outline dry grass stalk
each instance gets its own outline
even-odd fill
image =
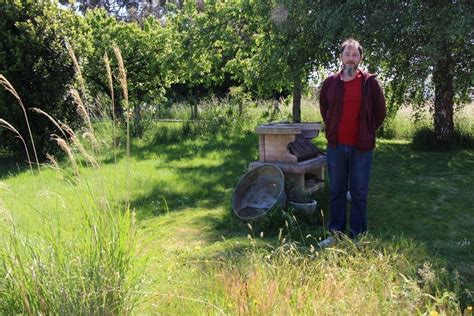
[[[100,148],[99,143],[99,142],[95,136],[95,134],[89,131],[87,131],[82,134],[83,139],[84,138],[89,138],[93,149],[94,149],[95,153],[98,153]]]
[[[74,50],[70,44],[68,43],[66,43],[66,48],[67,46],[68,53],[71,58],[76,75],[77,76],[83,93],[86,93],[85,85],[85,81],[82,75],[81,69],[78,62],[74,52]]]
[[[49,154],[48,152],[46,155],[47,160],[48,159],[55,170],[61,170],[61,168],[60,168],[58,163],[54,156]]]
[[[110,63],[107,52],[104,55],[104,62],[106,70],[108,82],[109,84],[110,93],[112,109],[112,115],[113,121],[115,124],[115,102],[114,95],[113,80],[111,68]]]
[[[90,113],[92,119],[102,120],[104,118],[108,118],[109,116],[109,111],[108,104],[107,104],[103,101],[104,97],[103,93],[99,92],[94,98],[93,106],[95,110],[94,112],[95,114]]]
[[[77,90],[73,88],[71,88],[70,92],[74,100],[77,105],[77,111],[78,113],[83,119],[86,122],[91,140],[93,147],[93,148],[98,149],[98,143],[94,135],[94,131],[90,118],[89,114]],[[72,133],[73,135],[72,129],[69,129]],[[75,137],[75,134],[74,136],[71,137]]]
[[[0,182],[0,189],[10,193],[12,192],[10,187],[4,182]]]
[[[113,47],[116,58],[118,63],[119,69],[119,81],[122,87],[125,104],[126,109],[128,110],[128,102],[129,98],[128,97],[128,93],[127,78],[126,71],[121,53],[121,52],[118,46],[114,43]]]
[[[59,165],[59,164],[54,156],[49,154],[46,154],[46,158],[50,161],[51,166],[53,170],[57,171],[59,178],[64,180],[64,171]],[[56,135],[53,135],[53,137],[60,138]]]
[[[68,134],[68,138],[71,138],[76,136],[75,133],[67,124],[60,122],[60,124],[63,130]]]
[[[28,117],[27,114],[26,109],[21,99],[18,94],[14,88],[10,83],[4,76],[0,74],[0,84],[16,98],[23,111],[28,130],[34,154],[38,168],[39,168],[39,162],[31,130]],[[22,138],[28,157],[29,157],[29,154],[26,145],[23,138]]]
[[[61,132],[64,137],[64,138],[68,138],[67,137],[64,131],[56,120],[47,113],[38,108],[32,108],[31,110],[35,112],[43,115],[47,117]]]
[[[77,176],[75,177],[79,176],[79,171],[78,166],[71,147],[69,145],[65,140],[59,137],[54,137],[53,139],[57,142],[61,149],[66,153],[73,168],[74,175]]]
[[[90,164],[95,168],[97,169],[99,166],[97,160],[91,155],[87,152],[82,144],[77,138],[78,137],[72,137],[71,139],[74,144],[79,151],[83,156],[89,164]]]
[[[19,132],[19,131],[14,128],[11,124],[6,121],[2,119],[0,119],[0,126],[2,126],[7,129],[15,133],[20,140],[22,141],[27,157],[29,166],[31,171],[33,171],[32,164],[29,153],[26,143],[24,139]]]
[[[113,80],[111,68],[110,63],[107,52],[105,52],[104,57],[104,63],[106,70],[109,85],[111,101],[112,119],[112,139],[113,141],[114,159],[115,164],[117,161],[117,155],[116,150],[117,146],[116,137],[116,129],[115,131],[116,125],[115,127],[116,122],[115,111],[115,102],[114,93]]]
[[[128,91],[126,70],[124,64],[121,52],[118,46],[114,43],[113,47],[114,51],[119,67],[119,81],[121,85],[123,91],[125,110],[126,108],[126,117],[127,133],[126,156],[127,160],[126,167],[126,185],[127,189],[126,202],[129,207],[129,184],[128,180],[130,177],[129,163],[130,157],[130,116],[128,95]]]
[[[86,123],[90,131],[93,131],[92,123],[91,122],[90,117],[84,104],[81,97],[80,98],[79,92],[74,88],[70,88],[70,93],[73,98],[73,99],[77,106],[77,111],[78,113]]]

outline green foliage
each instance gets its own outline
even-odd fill
[[[353,36],[360,39],[366,49],[365,60],[368,69],[380,73],[389,105],[388,125],[400,106],[409,104],[424,110],[433,100],[437,138],[442,130],[452,130],[452,101],[462,104],[466,99],[466,91],[472,84],[472,52],[470,48],[473,5],[468,1],[457,1],[444,5],[430,6],[419,0],[401,2],[353,1],[342,3],[331,1],[214,1],[156,4],[155,16],[146,8],[153,5],[139,4],[140,18],[132,18],[133,10],[124,15],[131,17],[128,23],[92,7],[106,5],[93,2],[83,17],[47,1],[20,1],[2,0],[0,28],[5,35],[0,42],[0,70],[17,88],[29,107],[42,105],[43,109],[61,119],[75,123],[74,110],[64,105],[67,95],[64,85],[72,83],[73,69],[63,46],[66,40],[75,48],[87,84],[86,91],[81,91],[90,106],[94,105],[92,96],[102,97],[110,92],[102,61],[105,53],[110,57],[112,69],[117,69],[111,47],[115,42],[121,49],[129,80],[130,109],[133,113],[132,134],[139,136],[144,132],[142,117],[149,111],[161,112],[171,106],[170,99],[178,99],[192,103],[192,119],[198,118],[196,105],[200,98],[215,94],[221,98],[230,93],[236,104],[235,88],[246,98],[281,98],[293,94],[293,119],[299,120],[300,97],[310,76],[320,77],[330,67],[337,67],[339,54],[338,47],[344,37]],[[0,104],[0,116],[14,119],[14,125],[24,130],[19,117],[9,115],[14,99],[2,92]],[[47,140],[54,129],[39,117],[37,126],[50,126],[35,134]],[[120,89],[116,84],[114,96],[118,116],[122,115]],[[45,153],[50,147],[45,141],[40,145]],[[6,137],[10,146],[18,143],[10,137]]]
[[[314,200],[313,194],[311,193],[306,192],[305,190],[300,187],[294,186],[294,184],[290,184],[292,185],[287,186],[286,190],[287,192],[287,196],[288,200],[299,203],[306,203],[310,202]]]
[[[416,131],[413,137],[413,145],[414,149],[419,150],[436,151],[440,151],[458,149],[466,149],[470,150],[474,149],[474,133],[464,130],[454,130],[453,136],[450,140],[445,142],[441,142],[437,140],[436,135],[432,129],[428,127],[420,129]]]
[[[66,42],[74,42],[81,47],[86,42],[79,31],[83,26],[81,19],[70,12],[60,10],[55,4],[48,1],[17,1],[1,0],[0,5],[0,31],[3,35],[0,39],[0,71],[12,84],[17,90],[27,109],[34,107],[39,108],[62,121],[77,126],[77,117],[75,108],[70,101],[67,90],[67,85],[73,83],[74,73],[71,61],[65,48]],[[58,132],[54,125],[41,115],[30,113],[33,118],[30,122],[37,147],[43,154],[56,148],[50,140],[50,134]],[[13,96],[2,89],[0,93],[0,117],[5,118],[24,135],[26,135],[26,124],[22,112]],[[2,129],[0,133],[3,140],[1,144],[20,154],[23,150],[16,139],[8,132]]]
[[[322,1],[261,1],[253,6],[248,6],[249,24],[254,32],[252,45],[246,50],[239,51],[236,60],[231,64],[232,68],[251,91],[257,91],[260,97],[274,97],[287,96],[292,90],[293,96],[293,120],[301,121],[300,104],[301,94],[307,84],[311,71],[315,68],[327,66],[331,56],[331,51],[327,49],[328,43],[336,40],[327,34],[336,34],[337,31],[327,29],[326,25],[329,20],[328,10],[329,2]]]
[[[453,116],[454,103],[463,103],[467,101],[467,90],[472,84],[472,65],[474,59],[472,49],[472,29],[474,6],[472,1],[454,1],[430,3],[425,1],[412,0],[414,1],[362,2],[356,1],[350,2],[357,17],[354,21],[354,32],[359,29],[368,53],[366,59],[372,68],[382,73],[389,107],[389,118],[394,116],[399,107],[403,105],[413,106],[415,110],[415,117],[429,106],[433,109],[433,122],[436,139],[440,144],[449,142],[454,131]]]
[[[86,76],[92,95],[105,95],[110,94],[109,82],[105,70],[103,61],[104,55],[114,56],[113,45],[117,45],[120,49],[128,79],[129,109],[133,114],[132,135],[141,137],[144,129],[143,122],[144,111],[158,106],[166,100],[165,95],[166,89],[178,79],[174,71],[176,56],[176,44],[170,29],[163,26],[159,20],[151,17],[146,19],[140,25],[136,22],[125,23],[110,16],[103,10],[89,10],[85,16],[86,28],[90,34],[93,49],[84,57],[85,62],[83,62]],[[117,82],[114,86],[114,97],[117,117],[123,119],[124,110],[121,105],[122,96],[120,86]],[[117,69],[117,61],[111,57],[111,69]]]
[[[162,25],[159,20],[152,18],[146,19],[141,26],[137,22],[126,23],[115,19],[102,10],[90,10],[84,18],[91,34],[93,51],[87,56],[86,74],[93,88],[92,92],[96,95],[99,91],[108,95],[109,89],[103,61],[103,57],[105,53],[113,57],[112,44],[115,43],[120,48],[127,71],[127,77],[129,81],[129,91],[130,99],[136,103],[134,107],[138,107],[143,103],[155,102],[159,103],[163,101],[165,91],[175,79],[170,70],[173,66],[172,61],[176,58],[172,36],[169,30]],[[112,68],[116,68],[116,62],[112,61]],[[121,95],[116,94],[118,101]],[[119,91],[118,85],[114,91]]]
[[[178,10],[176,15],[169,18],[169,27],[180,41],[177,47],[176,74],[179,80],[170,93],[174,98],[184,95],[199,97],[212,93],[222,96],[226,94],[230,87],[241,85],[243,81],[241,76],[237,75],[236,62],[237,56],[243,52],[247,51],[253,42],[253,35],[249,20],[248,9],[251,5],[248,2],[234,1],[224,2],[206,2],[202,8],[195,6],[192,2],[188,2],[182,10]]]
[[[39,166],[36,175],[32,172],[25,176],[37,176],[38,180],[25,190],[15,191],[2,183],[0,206],[0,230],[2,234],[0,256],[0,272],[2,276],[0,283],[0,313],[8,314],[129,314],[136,305],[139,298],[136,291],[141,280],[141,270],[136,263],[136,246],[135,213],[130,210],[128,199],[118,198],[118,192],[107,193],[103,185],[105,178],[101,174],[97,156],[100,150],[92,126],[82,135],[76,134],[69,126],[63,125],[61,132],[67,131],[69,138],[57,138],[60,149],[64,150],[68,158],[61,166],[50,155],[51,165]],[[101,149],[109,149],[111,142],[104,138],[105,146]],[[60,188],[69,193],[63,195],[55,192]],[[14,203],[5,207],[4,200]],[[22,217],[21,213],[38,215]]]
[[[199,110],[199,119],[173,123],[159,122],[157,130],[151,130],[154,134],[154,143],[170,143],[188,139],[195,139],[200,136],[206,136],[220,134],[225,135],[246,134],[253,130],[259,120],[268,121],[263,113],[262,117],[256,116],[261,114],[261,108],[266,106],[266,104],[258,106],[254,103],[249,101],[244,103],[236,102],[232,99],[224,99],[212,98],[208,100],[203,100],[196,105]],[[180,104],[179,107],[189,108],[189,105],[184,104]],[[179,113],[179,109],[174,110]]]

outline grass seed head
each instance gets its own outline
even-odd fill
[[[89,114],[81,98],[79,93],[76,89],[72,88],[71,87],[70,92],[72,97],[77,106],[77,111],[78,113],[87,125],[90,131],[94,130],[93,129]]]
[[[39,168],[39,162],[38,157],[36,151],[34,140],[32,134],[26,109],[19,95],[12,85],[11,84],[4,76],[0,74],[0,85],[1,85],[16,98],[24,114],[25,120],[28,130],[34,154],[38,168]],[[23,138],[21,138],[25,146],[25,150],[26,150],[28,156],[29,156],[28,149],[26,145],[26,143]],[[30,163],[30,169],[31,167],[31,161],[28,157],[28,159]]]
[[[75,158],[73,151],[70,145],[63,139],[59,137],[55,137],[54,139],[58,144],[60,147],[66,154],[73,168],[73,171],[75,176],[79,176],[79,171],[76,159]]]
[[[70,57],[73,63],[74,70],[77,77],[79,81],[79,83],[84,94],[86,92],[85,83],[85,81],[82,75],[82,72],[79,64],[74,51],[73,47],[68,43],[66,43],[67,50]]]
[[[118,63],[119,69],[119,81],[123,91],[123,94],[126,107],[128,110],[128,102],[129,98],[128,93],[127,76],[125,67],[121,52],[119,47],[114,43],[113,45],[114,53],[116,57]]]
[[[49,114],[38,108],[32,108],[31,110],[35,112],[43,115],[49,119],[60,131],[62,134],[64,138],[68,138],[67,137],[64,131],[56,120],[51,116]]]

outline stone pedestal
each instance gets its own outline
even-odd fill
[[[308,160],[298,162],[298,158],[288,150],[288,144],[294,142],[296,135],[301,135],[307,139],[311,139],[317,136],[322,129],[322,124],[318,123],[283,123],[279,124],[271,124],[258,126],[256,131],[259,136],[259,161],[250,163],[249,169],[252,169],[264,163],[271,163],[279,167],[283,172],[285,176],[285,182],[301,189],[307,192],[314,192],[320,189],[324,186],[324,168],[326,165],[326,156],[322,155]]]

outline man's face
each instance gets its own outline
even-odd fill
[[[343,69],[347,74],[352,75],[357,69],[362,57],[359,52],[359,51],[356,46],[352,45],[347,45],[341,55],[342,65],[343,63]]]

